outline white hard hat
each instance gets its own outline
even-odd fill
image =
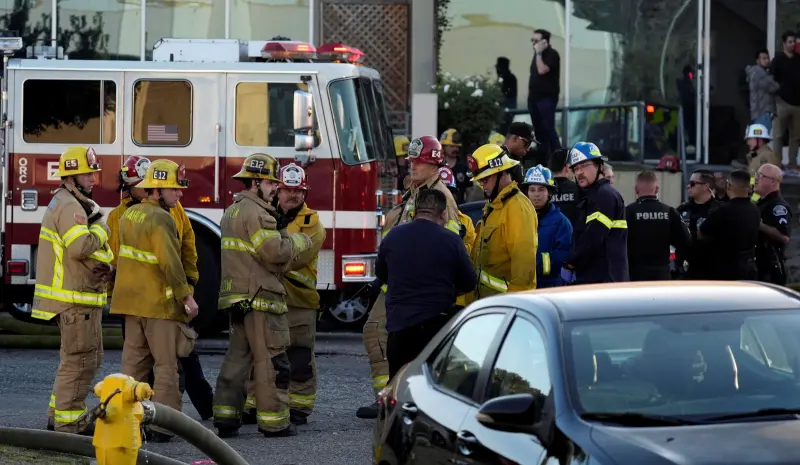
[[[770,134],[768,129],[762,124],[752,124],[747,127],[746,131],[745,140],[752,138],[758,139],[771,140]]]

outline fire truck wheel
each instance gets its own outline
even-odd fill
[[[192,226],[196,232],[196,248],[198,256],[198,269],[200,278],[193,295],[199,306],[199,314],[193,321],[193,325],[200,335],[214,335],[228,328],[226,324],[219,325],[217,316],[218,312],[217,306],[219,294],[220,276],[220,243],[218,238],[204,230],[202,226],[192,222]]]

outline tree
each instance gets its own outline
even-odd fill
[[[436,20],[436,35],[435,39],[436,55],[436,72],[438,77],[441,71],[440,61],[441,63],[440,56],[443,40],[443,34],[449,30],[452,26],[450,20],[447,16],[447,12],[450,0],[435,0]]]

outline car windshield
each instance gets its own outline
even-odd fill
[[[629,413],[702,419],[769,409],[800,409],[800,378],[796,372],[800,366],[800,310],[779,310],[650,316],[574,322],[565,326],[565,345],[570,394],[579,413]]]
[[[375,116],[375,96],[369,79],[364,78],[336,80],[330,84],[330,96],[334,121],[336,126],[339,146],[343,162],[350,165],[359,164],[375,160],[380,152],[379,140],[376,135],[380,136],[381,127]]]

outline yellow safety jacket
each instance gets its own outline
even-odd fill
[[[175,207],[169,210],[175,222],[181,247],[180,251],[182,264],[187,278],[187,282],[194,288],[199,280],[199,274],[197,266],[197,253],[195,243],[195,235],[189,219],[180,203],[177,203]],[[110,247],[115,256],[112,265],[117,266],[119,247],[119,226],[120,218],[131,205],[134,199],[128,198],[122,200],[120,205],[109,212],[106,223],[110,229],[109,242]],[[108,282],[108,295],[110,299],[113,293],[114,281],[112,280]]]
[[[193,291],[187,280],[181,259],[181,247],[175,222],[170,213],[161,208],[157,201],[147,199],[129,208],[122,214],[119,225],[119,255],[114,292],[111,303],[111,313],[188,322],[189,318],[185,311],[184,301]]]
[[[308,309],[319,309],[320,298],[317,288],[317,270],[319,253],[326,237],[326,231],[320,220],[319,215],[304,203],[294,219],[286,228],[287,232],[291,234],[298,233],[305,233],[311,240],[311,247],[298,255],[297,259],[291,264],[291,270],[284,275],[283,284],[287,293],[287,306]]]
[[[113,255],[108,245],[108,227],[99,220],[90,225],[83,204],[94,205],[92,201],[88,199],[72,186],[65,185],[57,189],[45,212],[40,231],[36,267],[37,273],[31,317],[43,320],[50,320],[58,314],[76,306],[103,307],[107,301],[105,285],[91,270],[99,263],[111,264]]]
[[[221,259],[222,265],[219,309],[226,309],[241,301],[249,302],[253,310],[282,314],[288,310],[285,300],[286,291],[282,282],[283,274],[291,268],[293,262],[302,253],[311,248],[311,239],[306,234],[300,233],[289,234],[285,229],[278,232],[274,207],[248,190],[235,195],[233,203],[225,211],[221,222],[222,236]]]
[[[468,297],[467,304],[478,299],[500,293],[536,289],[536,253],[538,245],[538,220],[536,212],[530,201],[518,188],[516,182],[512,182],[500,191],[494,200],[485,204],[483,220],[479,221],[476,230],[476,241],[471,253],[472,262],[478,274],[479,282],[476,291]]]
[[[463,239],[468,253],[471,253],[475,241],[476,235],[472,220],[469,216],[459,211],[459,221],[466,228],[466,233]],[[466,306],[466,295],[457,296],[456,305],[462,306]]]

